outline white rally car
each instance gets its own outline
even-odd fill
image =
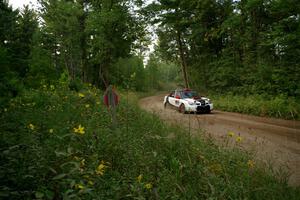
[[[194,91],[189,89],[176,89],[178,90],[173,91],[168,95],[164,97],[164,107],[165,107],[169,104],[176,107],[181,113],[195,112],[200,113],[210,113],[213,109],[213,103],[207,98],[198,96],[197,92]]]

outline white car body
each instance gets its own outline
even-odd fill
[[[180,112],[184,113],[189,112],[206,113],[210,113],[213,109],[213,103],[208,98],[204,97],[198,97],[197,93],[194,91],[187,89],[178,89],[174,91],[173,91],[168,95],[164,97],[164,105],[165,107],[168,103],[169,104],[177,108]]]

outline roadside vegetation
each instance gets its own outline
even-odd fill
[[[125,100],[126,96],[121,97],[122,101],[117,110],[118,125],[116,129],[111,128],[111,118],[107,108],[101,102],[102,92],[91,86],[85,86],[79,91],[69,90],[67,86],[42,85],[39,89],[28,90],[18,97],[11,99],[8,106],[1,110],[1,156],[2,164],[0,169],[1,181],[1,198],[20,199],[155,199],[209,199],[297,199],[300,194],[300,190],[288,186],[285,177],[281,174],[272,174],[268,168],[262,168],[254,162],[250,154],[243,151],[238,144],[244,141],[233,133],[228,133],[226,140],[231,140],[236,143],[235,148],[225,148],[216,146],[209,140],[202,138],[190,138],[187,132],[179,127],[171,127],[165,124],[154,115],[141,111],[135,104],[135,97],[129,96],[129,105]]]
[[[300,104],[299,100],[293,97],[289,97],[284,95],[277,96],[263,95],[253,95],[245,96],[229,94],[217,95],[212,94],[208,96],[213,100],[215,109],[226,111],[235,112],[254,115],[258,116],[279,118],[293,120],[300,120]]]

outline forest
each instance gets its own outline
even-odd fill
[[[125,0],[104,0],[100,1],[92,0],[65,1],[61,0],[39,0],[39,10],[32,10],[27,6],[20,10],[13,10],[6,1],[2,0],[1,5],[0,55],[1,59],[1,90],[5,97],[14,96],[23,88],[38,87],[41,82],[56,82],[63,77],[67,77],[74,84],[78,82],[87,82],[102,88],[110,84],[116,85],[124,88],[130,87],[138,91],[144,91],[154,88],[158,89],[166,83],[172,81],[185,87],[193,87],[205,92],[244,94],[268,94],[274,96],[299,97],[300,93],[300,60],[300,33],[299,20],[300,6],[296,0],[243,0],[239,1],[225,0],[205,0],[201,1],[179,0],[164,0],[151,2],[136,0],[129,1]],[[150,55],[146,55],[152,42],[155,46]]]
[[[22,199],[298,199],[300,192],[299,188],[293,188],[288,185],[286,176],[266,167],[257,166],[252,154],[244,151],[231,133],[225,139],[234,143],[236,148],[220,147],[202,138],[191,140],[181,127],[172,127],[159,120],[155,114],[146,113],[137,107],[138,97],[158,92],[165,92],[178,87],[195,89],[202,94],[209,95],[217,109],[270,117],[300,120],[300,0],[104,0],[39,0],[35,9],[27,5],[14,10],[9,0],[0,0],[0,120],[1,157],[0,178],[0,198]],[[102,105],[103,91],[112,84],[122,97],[117,111],[118,129],[112,129],[110,112]]]

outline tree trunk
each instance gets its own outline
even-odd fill
[[[185,87],[188,88],[189,88],[189,85],[187,75],[187,67],[186,60],[184,52],[183,45],[181,37],[181,33],[178,29],[177,32],[177,42],[179,50],[180,59],[181,63],[183,76],[184,80]]]
[[[104,71],[101,63],[99,67],[99,72],[98,77],[99,85],[101,88],[100,81],[101,80],[105,89],[106,87],[107,89],[108,85],[107,80],[106,80]]]

